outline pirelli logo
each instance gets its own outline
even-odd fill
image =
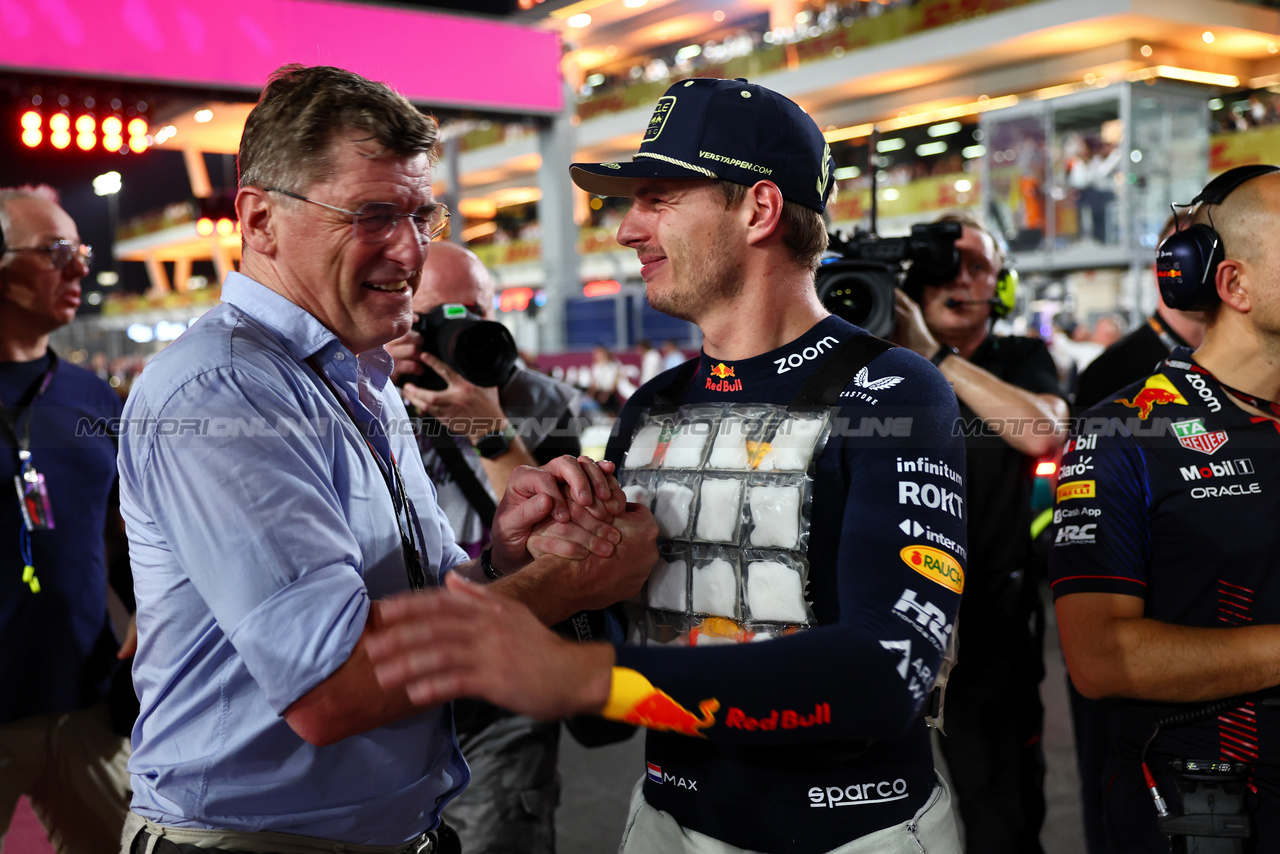
[[[1067,482],[1058,486],[1055,500],[1059,502],[1077,498],[1091,498],[1096,496],[1096,480],[1090,480]]]

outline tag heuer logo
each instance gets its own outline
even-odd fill
[[[1202,419],[1192,419],[1187,421],[1175,422],[1171,425],[1180,445],[1188,449],[1211,455],[1223,446],[1229,440],[1226,431],[1220,430],[1211,432],[1206,430]]]

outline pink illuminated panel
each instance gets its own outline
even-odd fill
[[[506,23],[398,9],[315,0],[0,0],[0,67],[18,70],[258,90],[272,70],[288,62],[335,65],[390,84],[413,101],[438,106],[467,106],[536,113],[556,113],[564,103],[559,68],[560,49],[555,34]]]

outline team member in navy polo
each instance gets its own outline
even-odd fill
[[[1206,331],[1199,349],[1176,348],[1152,375],[1127,387],[1083,415],[1066,450],[1057,497],[1051,574],[1062,644],[1072,681],[1085,696],[1116,698],[1108,705],[1111,746],[1103,776],[1105,852],[1169,851],[1168,835],[1187,850],[1268,851],[1280,849],[1280,716],[1268,690],[1280,684],[1280,579],[1275,569],[1280,533],[1272,522],[1280,513],[1280,376],[1280,249],[1273,237],[1280,225],[1280,169],[1255,166],[1230,170],[1202,190],[1188,228],[1165,239],[1157,261],[1165,302],[1172,308],[1205,312]]]
[[[93,373],[60,360],[49,346],[50,333],[75,319],[92,254],[50,187],[0,190],[0,478],[6,496],[0,502],[0,716],[0,840],[5,835],[19,795],[26,794],[59,854],[103,854],[116,850],[129,803],[128,741],[111,730],[105,701],[118,648],[106,611],[107,573],[104,534],[116,471],[114,440],[99,427],[120,415],[121,402],[115,392]],[[23,507],[11,486],[15,479],[26,494]],[[131,655],[132,638],[120,652]]]

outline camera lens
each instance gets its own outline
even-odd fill
[[[450,352],[451,359],[461,374],[474,384],[484,386],[495,386],[503,384],[509,377],[514,367],[517,355],[513,339],[504,326],[495,322],[480,321],[460,331],[451,343]]]
[[[819,269],[816,281],[818,296],[825,308],[833,314],[879,337],[885,337],[894,330],[894,277],[884,264],[851,260],[838,260],[825,265]]]

